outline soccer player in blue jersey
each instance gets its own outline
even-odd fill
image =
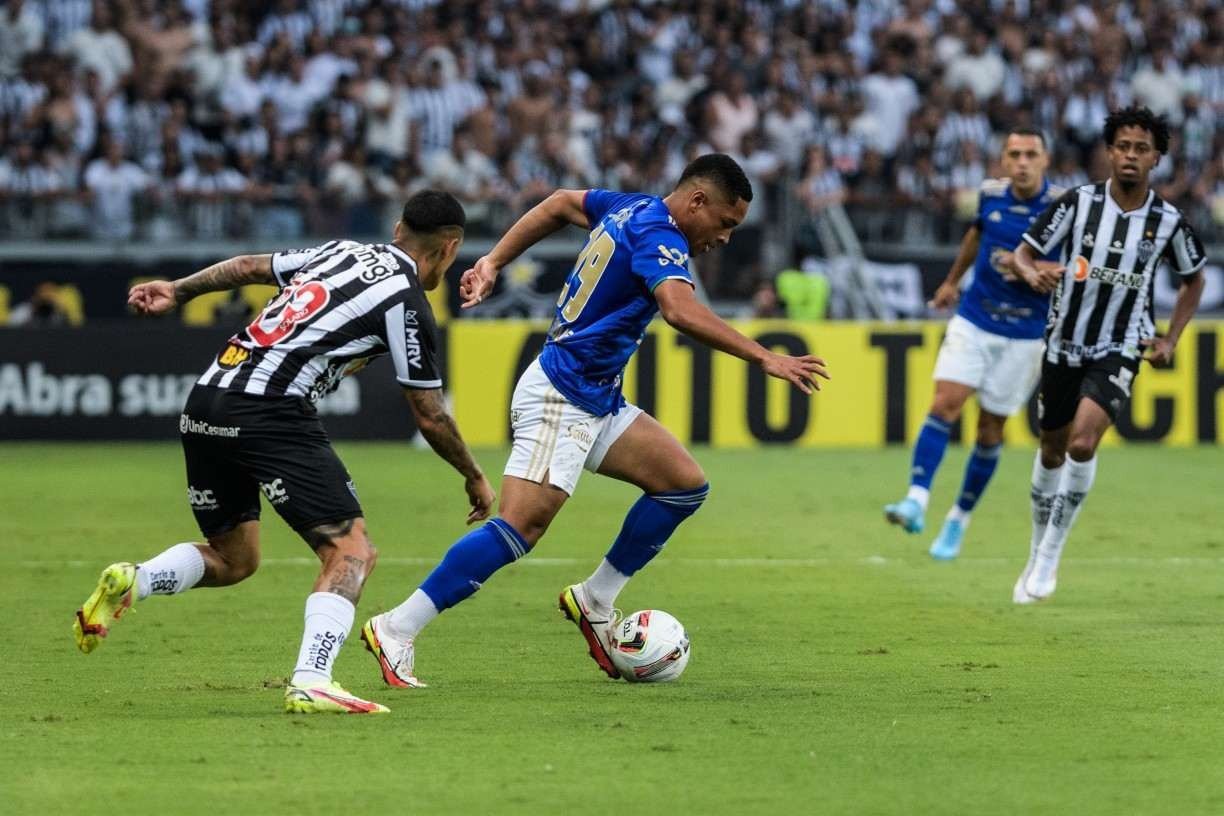
[[[1043,178],[1049,157],[1041,131],[1020,127],[1010,131],[1004,143],[1002,165],[1007,178],[986,180],[981,186],[977,217],[963,238],[949,275],[936,291],[931,306],[945,309],[961,301],[949,325],[934,368],[935,395],[913,451],[909,490],[905,498],[884,508],[886,519],[913,534],[923,531],[930,488],[947,446],[951,430],[968,398],[976,392],[980,409],[975,446],[967,463],[961,490],[929,552],[935,559],[948,560],[957,557],[972,511],[988,485],[998,462],[1006,418],[1026,404],[1038,380],[1049,298],[1018,279],[1014,270],[1012,252],[1033,220],[1062,192]],[[975,272],[971,283],[961,298],[960,282],[971,264]]]
[[[543,351],[519,379],[512,400],[513,449],[505,470],[499,516],[458,540],[416,591],[396,608],[364,624],[361,638],[378,659],[385,682],[396,687],[422,686],[414,673],[414,641],[423,628],[441,612],[468,598],[497,570],[530,552],[574,490],[583,468],[633,484],[643,490],[606,555],[586,581],[567,587],[560,596],[560,609],[579,627],[597,664],[611,677],[619,676],[608,655],[608,630],[614,622],[613,602],[631,577],[659,553],[676,528],[704,502],[709,488],[704,472],[684,446],[653,418],[625,400],[621,392],[622,373],[656,312],[680,332],[750,362],[810,395],[827,372],[823,360],[809,355],[794,357],[774,353],[734,330],[696,299],[688,258],[727,243],[731,232],[743,221],[754,194],[739,164],[726,155],[710,153],[688,164],[674,190],[665,197],[600,190],[558,190],[519,219],[494,248],[461,276],[460,291],[465,309],[479,304],[492,289],[499,270],[537,242],[571,224],[591,231],[564,286]]]

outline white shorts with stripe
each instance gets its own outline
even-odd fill
[[[511,402],[512,450],[503,474],[539,483],[545,480],[572,496],[583,468],[596,472],[611,446],[643,411],[630,403],[615,414],[598,417],[571,403],[551,384],[537,358],[527,369],[517,383]]]
[[[1015,339],[997,335],[980,328],[959,314],[951,319],[935,365],[934,379],[964,384],[977,390],[979,403],[983,410],[999,416],[1009,417],[1027,403],[1040,377],[1043,339]]]

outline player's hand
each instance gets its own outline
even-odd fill
[[[928,307],[934,309],[947,309],[955,306],[959,299],[960,292],[957,284],[944,280],[937,289],[933,297],[928,303]]]
[[[485,476],[481,474],[478,478],[465,480],[465,488],[472,508],[467,517],[467,525],[489,518],[496,499],[495,493]]]
[[[1175,344],[1164,336],[1156,336],[1151,338],[1140,340],[1140,345],[1147,349],[1143,355],[1143,359],[1158,367],[1168,366],[1172,361]]]
[[[480,303],[491,293],[500,270],[485,256],[481,256],[472,267],[463,272],[460,280],[459,289],[461,300],[461,308],[466,309],[472,308]]]
[[[158,315],[170,312],[177,306],[174,284],[170,281],[159,280],[134,285],[129,292],[128,303],[139,315]]]
[[[810,395],[821,387],[817,378],[830,379],[824,359],[809,355],[795,357],[771,353],[761,363],[762,369],[770,376],[789,381],[806,394]]]
[[[1051,292],[1062,279],[1066,268],[1062,265],[1054,262],[1038,262],[1033,273],[1027,274],[1022,270],[1018,270],[1027,285],[1036,291],[1043,294]]]

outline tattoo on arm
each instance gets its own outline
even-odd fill
[[[209,292],[230,290],[249,283],[274,283],[275,279],[272,274],[270,255],[241,255],[222,261],[174,283],[176,301],[181,304],[197,296]]]
[[[408,391],[408,399],[412,406],[419,430],[434,451],[467,479],[474,479],[480,477],[481,471],[465,443],[453,418],[447,411],[440,389]]]

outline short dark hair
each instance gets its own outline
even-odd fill
[[[730,156],[720,153],[700,155],[686,166],[677,184],[677,188],[691,178],[701,178],[714,182],[733,204],[738,198],[750,203],[754,197],[750,182],[739,164]]]
[[[407,228],[416,234],[431,234],[447,228],[456,228],[463,230],[466,224],[466,216],[463,207],[457,199],[449,193],[435,190],[423,190],[411,196],[404,205],[401,218]]]
[[[1047,149],[1047,145],[1044,133],[1040,129],[1029,126],[1019,126],[1011,128],[1007,131],[1007,136],[1015,135],[1022,136],[1036,137],[1040,140],[1043,150]]]
[[[1168,149],[1170,137],[1169,124],[1164,114],[1158,115],[1145,106],[1132,105],[1128,107],[1112,111],[1106,118],[1103,131],[1105,144],[1112,146],[1119,130],[1124,127],[1133,126],[1147,130],[1152,135],[1156,151],[1164,155]]]

